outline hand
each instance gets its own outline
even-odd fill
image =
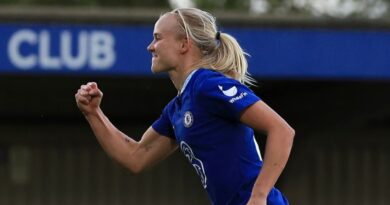
[[[76,94],[75,95],[76,102],[78,107],[83,114],[86,115],[95,112],[99,109],[103,94],[99,89],[96,83],[94,82],[90,82],[85,85],[81,85]]]
[[[260,197],[251,196],[250,200],[248,201],[247,205],[267,205],[267,201],[266,198]]]

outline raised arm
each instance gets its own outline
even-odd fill
[[[82,85],[75,95],[76,103],[80,110],[84,115],[91,127],[97,139],[108,155],[134,173],[138,173],[164,159],[177,149],[177,144],[173,139],[160,135],[151,127],[146,130],[139,142],[132,139],[116,128],[108,119],[100,108],[100,104],[103,96],[96,83],[92,82],[85,85]]]
[[[253,188],[251,198],[248,204],[266,204],[266,199],[271,189],[275,184],[286,164],[288,160],[292,146],[295,132],[287,123],[284,119],[283,119],[267,105],[263,101],[259,101],[248,108],[242,113],[240,120],[257,131],[264,132],[267,134],[267,138],[263,163],[263,166]]]

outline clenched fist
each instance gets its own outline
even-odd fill
[[[99,89],[96,82],[90,82],[88,83],[80,86],[80,88],[75,95],[75,99],[78,107],[80,110],[84,115],[88,115],[95,112],[100,108],[100,104],[103,96],[103,94]]]

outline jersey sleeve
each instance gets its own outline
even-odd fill
[[[170,138],[175,138],[173,127],[173,126],[169,118],[169,114],[168,110],[170,105],[169,103],[164,109],[162,113],[158,119],[152,124],[153,129],[160,134],[166,136]]]
[[[251,90],[246,86],[242,84],[236,80],[232,79],[222,76],[218,76],[209,78],[203,81],[198,88],[197,97],[198,101],[204,108],[213,113],[219,116],[227,118],[233,120],[239,120],[240,117],[243,110],[260,100],[260,98]]]

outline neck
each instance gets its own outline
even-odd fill
[[[176,89],[177,89],[179,93],[183,87],[184,83],[186,79],[192,71],[196,69],[197,68],[190,68],[192,69],[174,70],[168,72],[170,78]]]
[[[181,57],[182,61],[178,64],[182,66],[180,66],[176,67],[170,71],[168,73],[170,78],[178,92],[180,92],[188,75],[194,70],[198,68],[198,63],[201,59],[200,55],[200,51],[195,49],[196,50],[192,50]]]

